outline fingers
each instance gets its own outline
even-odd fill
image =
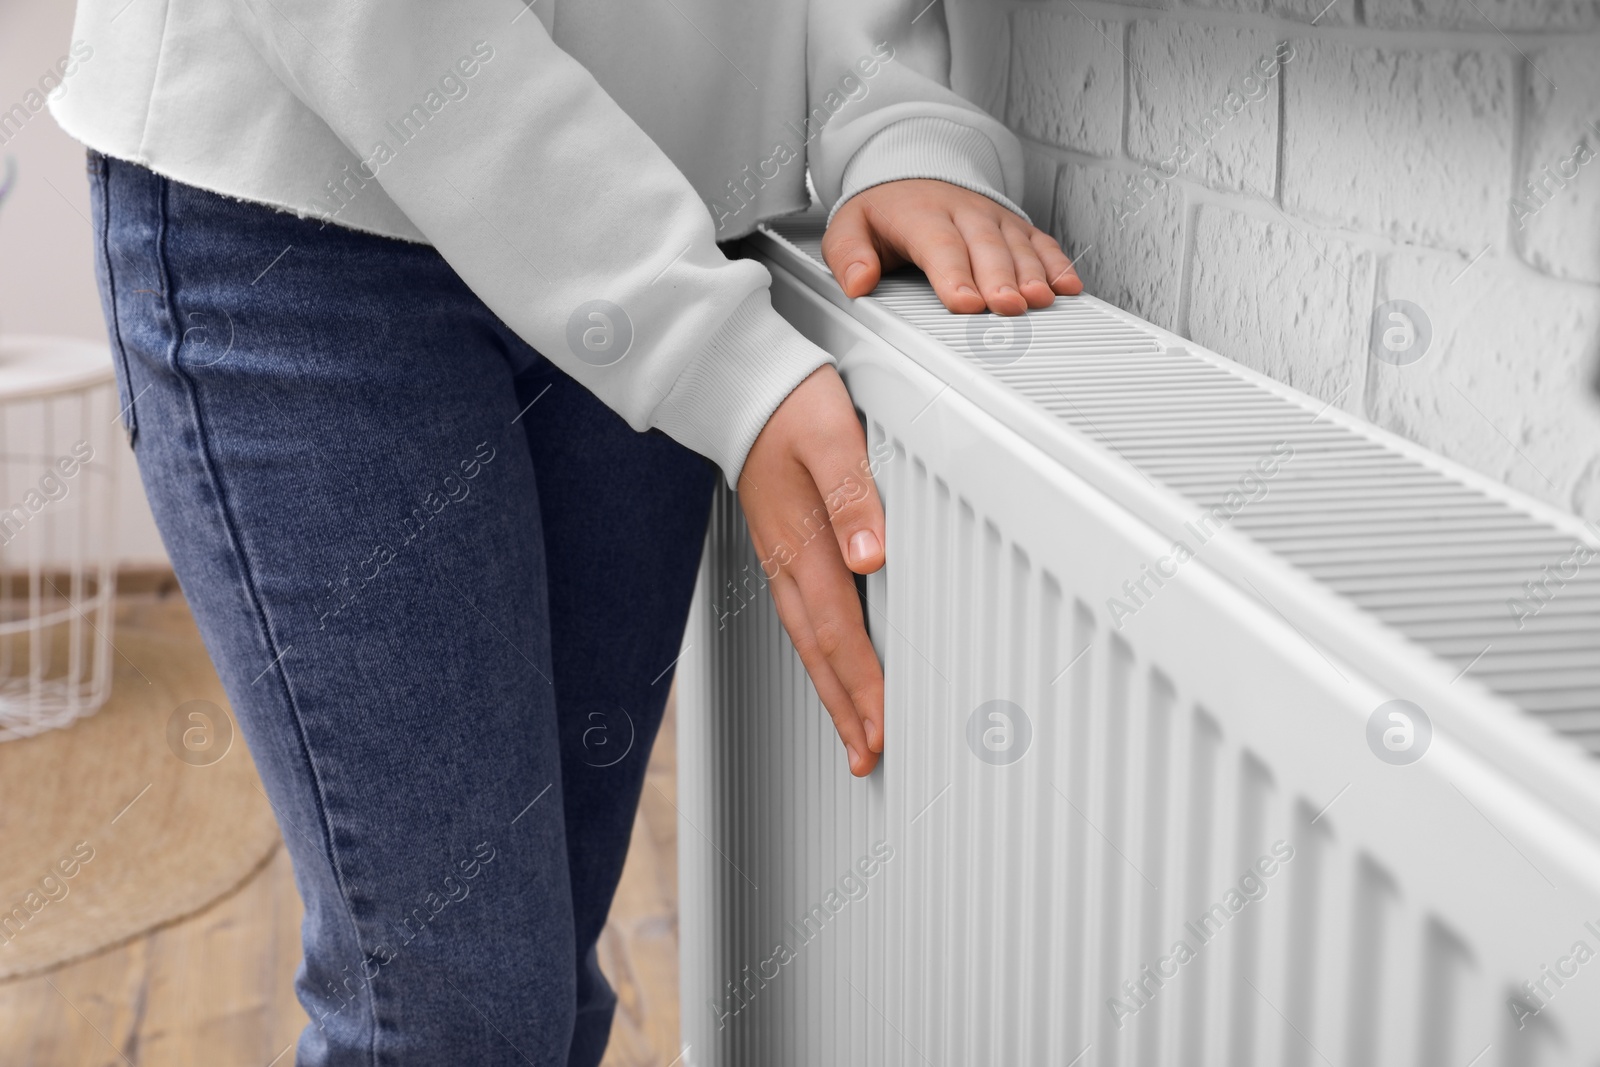
[[[805,435],[795,443],[794,454],[813,484],[805,488],[822,501],[822,513],[806,523],[807,527],[824,522],[831,526],[838,549],[849,570],[861,575],[874,572],[883,566],[885,557],[886,521],[868,458],[865,435],[847,391],[837,373],[815,374],[802,385],[809,405]]]
[[[976,281],[989,309],[998,315],[1019,315],[1028,309],[1027,300],[1019,290],[1014,253],[1002,232],[1000,220],[990,215],[981,213],[964,213],[956,217],[957,226],[966,242]]]
[[[865,203],[865,216],[878,238],[892,246],[923,270],[941,301],[952,312],[970,314],[983,311],[987,305],[973,278],[966,240],[947,213],[937,209],[905,212],[906,222],[902,225],[879,205],[871,191],[856,197]]]
[[[1014,315],[1050,305],[1057,295],[1076,295],[1084,290],[1081,279],[1054,239],[980,194],[945,183],[918,179],[886,183],[852,197],[835,215],[823,239],[823,256],[848,297],[859,297],[872,291],[884,273],[907,260],[921,267],[942,303],[954,313],[971,314],[989,310],[1001,315]]]
[[[884,682],[881,667],[868,637],[853,579],[836,555],[819,551],[805,553],[773,585],[774,599],[782,621],[844,745],[852,773],[861,776],[871,772],[884,745]]]
[[[822,557],[819,552],[815,571],[803,564],[794,577],[805,602],[816,650],[825,660],[862,729],[867,749],[858,755],[871,757],[882,751],[884,742],[884,679],[881,666],[866,629],[861,604],[853,578],[836,557]],[[874,760],[868,759],[864,769],[869,771]]]
[[[853,201],[842,207],[828,227],[822,242],[823,257],[846,295],[853,298],[865,295],[874,289],[881,277],[882,265],[865,212]]]
[[[1002,222],[1001,231],[1012,256],[1018,287],[1030,308],[1042,308],[1052,304],[1056,293],[1050,286],[1045,268],[1037,251],[1031,241],[1031,228],[1021,225]]]
[[[884,675],[865,629],[852,568],[863,574],[883,566],[884,516],[868,464],[865,436],[841,379],[831,366],[823,366],[802,382],[771,416],[748,455],[740,478],[740,500],[782,621],[843,741],[854,775],[871,772],[884,745]]]
[[[787,570],[800,594],[810,647],[802,651],[802,662],[825,664],[828,669],[818,690],[838,726],[841,719],[852,720],[864,730],[865,748],[858,746],[851,758],[852,772],[865,774],[876,760],[865,758],[883,750],[883,674],[866,630],[853,575],[877,571],[884,563],[885,517],[868,462],[865,435],[838,374],[820,377],[814,385],[816,406],[810,433],[797,444],[795,453],[809,478],[812,497],[819,500],[834,535],[831,545],[819,537],[802,548]],[[841,738],[852,744],[841,727]]]
[[[763,572],[771,574],[768,586],[780,619],[844,745],[851,772],[859,777],[870,773],[884,747],[884,681],[881,667],[867,634],[853,575],[845,566],[831,539],[820,536],[797,545],[788,542],[786,552],[763,556],[763,561],[784,561],[777,568],[763,562]],[[768,538],[756,538],[751,530],[759,551]]]
[[[815,432],[797,450],[797,457],[810,475],[821,498],[841,556],[850,570],[860,575],[875,572],[884,564],[886,527],[885,516],[868,461],[865,436],[843,384],[836,375],[827,381],[827,388],[838,393],[837,399],[826,409],[830,414],[819,421]]]
[[[1074,267],[1059,245],[1050,235],[1036,229],[1031,233],[1031,244],[1038,253],[1053,292],[1062,295],[1079,295],[1083,290],[1083,284]]]

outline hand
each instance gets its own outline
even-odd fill
[[[999,315],[1019,315],[1029,308],[1048,307],[1057,295],[1077,295],[1084,288],[1069,259],[1053,238],[982,194],[941,181],[911,178],[875,186],[852,197],[834,216],[822,240],[823,256],[848,297],[865,296],[875,288],[883,272],[911,261],[923,270],[943,303],[951,312],[970,314],[990,310]]]
[[[820,367],[805,379],[773,413],[748,454],[737,486],[741,504],[779,615],[845,745],[851,773],[864,777],[876,766],[884,741],[884,681],[881,667],[867,634],[853,575],[871,573],[884,566],[885,516],[870,471],[865,437],[845,387],[833,366]]]

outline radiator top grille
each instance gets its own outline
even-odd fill
[[[920,272],[903,271],[883,279],[872,300],[985,371],[1040,408],[1120,457],[1150,481],[1188,498],[1198,515],[1216,508],[1232,512],[1227,524],[1588,751],[1600,757],[1600,556],[1599,539],[1540,516],[1510,491],[1493,495],[1439,466],[1420,460],[1378,435],[1327,417],[1330,405],[1269,388],[1224,360],[1204,356],[1098,301],[1067,297],[1019,319],[954,315],[945,310]],[[775,221],[766,228],[821,266],[822,219],[808,214]]]

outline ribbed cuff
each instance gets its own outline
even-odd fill
[[[830,211],[829,218],[850,198],[868,188],[893,181],[917,178],[939,180],[982,194],[1027,220],[1023,209],[1004,194],[1004,175],[999,152],[988,136],[973,127],[939,117],[916,117],[895,122],[869,138],[851,158],[843,174],[841,196]]]
[[[717,463],[724,472],[730,487],[736,488],[745,457],[770,416],[795,387],[821,365],[836,363],[831,355],[802,336],[772,308],[768,289],[762,288],[750,294],[711,337],[697,358],[678,378],[653,415],[651,425]]]

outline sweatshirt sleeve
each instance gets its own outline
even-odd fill
[[[807,80],[813,124],[826,122],[808,160],[817,194],[831,214],[852,196],[877,184],[911,178],[939,179],[985,195],[1022,217],[1023,160],[1019,141],[1003,124],[949,89],[950,46],[942,2],[925,0],[811,0]]]
[[[801,380],[832,357],[802,337],[770,306],[770,274],[757,262],[727,259],[715,243],[711,217],[685,177],[576,60],[558,48],[532,9],[502,0],[231,0],[238,22],[275,72],[335,133],[477,295],[516,332],[639,430],[656,428],[715,461],[734,485],[748,451],[770,414]]]

